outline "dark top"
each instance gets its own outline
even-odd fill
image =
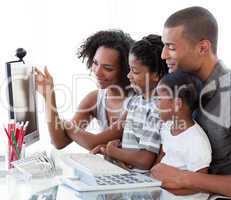
[[[224,67],[223,63],[220,60],[216,65],[208,80],[203,83],[203,87],[200,94],[200,106],[196,115],[196,120],[201,126],[207,134],[211,144],[212,150],[212,162],[210,166],[209,172],[213,174],[231,174],[231,71]]]

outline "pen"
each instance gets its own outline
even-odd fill
[[[14,132],[13,130],[11,134],[12,136],[12,140],[15,147],[16,152],[17,154],[17,156],[20,160],[20,154],[17,143]]]
[[[19,139],[20,133],[20,125],[17,121],[16,126],[15,133],[15,137],[17,142],[17,144]]]
[[[4,126],[4,130],[8,138],[9,144],[9,148],[13,147],[12,140],[9,133],[5,127]],[[12,148],[12,154],[10,154],[10,158],[8,159],[13,160],[13,157],[16,156],[17,156],[17,154],[15,148]]]
[[[9,134],[6,128],[4,126],[4,130],[8,138],[9,143],[12,144],[12,142]]]
[[[17,143],[15,136],[15,127],[16,129],[14,120],[10,120],[10,121],[8,125],[8,132],[11,136],[12,142],[15,148],[16,152],[18,158],[20,158],[19,151]]]
[[[20,137],[19,142],[19,146],[20,152],[22,150],[22,146],[23,144],[26,131],[27,127],[28,127],[29,121],[26,121],[23,127],[23,124],[22,124]]]

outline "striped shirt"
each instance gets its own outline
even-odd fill
[[[156,106],[156,100],[154,96],[147,100],[145,100],[141,95],[137,96],[137,95],[128,99],[126,106],[127,116],[124,129],[122,141],[122,148],[129,149],[144,149],[158,154],[159,152],[161,140],[160,136],[160,132],[161,126],[159,112]]]

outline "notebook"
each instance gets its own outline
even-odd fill
[[[118,166],[113,164],[106,160],[102,157],[98,155],[90,154],[84,154],[79,153],[75,154],[69,154],[64,156],[65,162],[73,167],[75,172],[75,177],[67,177],[62,179],[62,182],[68,186],[78,191],[87,191],[108,190],[127,189],[145,187],[149,187],[160,186],[161,182],[150,177],[146,175],[137,173],[132,173]]]

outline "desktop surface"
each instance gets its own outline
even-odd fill
[[[133,189],[111,190],[104,191],[84,192],[80,192],[76,191],[65,185],[60,182],[60,178],[63,176],[46,177],[39,179],[30,179],[26,181],[23,181],[17,178],[14,173],[18,174],[13,169],[12,172],[9,172],[5,180],[7,184],[6,187],[2,188],[5,192],[7,196],[3,199],[18,200],[51,200],[72,199],[77,200],[84,199],[88,200],[95,199],[119,199],[132,199],[128,197],[133,197],[133,199],[156,199],[157,191],[161,190],[159,187],[139,188]],[[146,198],[139,198],[143,196]]]
[[[108,191],[88,192],[79,192],[68,187],[65,185],[61,184],[55,186],[36,193],[30,196],[30,198],[24,200],[61,200],[65,199],[74,200],[195,200],[195,199],[191,197],[186,195],[186,196],[175,195],[159,187],[146,188],[117,190]],[[200,198],[196,200],[222,200],[231,199],[231,198],[217,195],[213,195],[207,199]]]
[[[46,177],[42,179],[33,179],[24,182],[16,179],[13,174],[9,173],[6,178],[0,178],[0,189],[1,199],[8,200],[41,200],[61,200],[65,199],[76,200],[125,200],[160,200],[166,200],[173,199],[177,200],[181,199],[185,200],[189,199],[185,196],[176,196],[158,187],[139,188],[131,189],[109,190],[105,191],[79,192],[63,184],[59,178],[63,176]]]
[[[131,200],[129,199],[136,200],[159,200],[161,189],[156,187],[154,188],[130,190],[120,190],[93,192],[79,192],[75,191],[68,187],[64,185],[58,185],[60,186],[55,186],[40,192],[34,194],[28,199],[26,200],[37,200],[41,199],[46,200],[61,200],[65,199],[63,198],[73,200],[71,199],[78,200]]]
[[[64,186],[60,186],[60,187],[57,194],[57,200],[61,200],[62,199],[61,196],[68,193],[73,196],[69,199],[88,200],[136,200],[159,200],[161,189],[156,187],[150,188],[124,190],[105,191],[93,192],[77,192],[70,194],[70,192],[68,188]],[[75,197],[75,198],[72,197],[76,196]],[[59,196],[60,194],[60,198]]]

